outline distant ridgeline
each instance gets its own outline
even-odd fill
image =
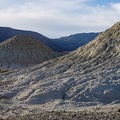
[[[46,37],[39,33],[31,31],[19,30],[7,27],[0,27],[0,42],[4,42],[3,41],[13,37],[13,36],[18,35],[27,35],[31,36],[47,45],[50,48],[55,51],[61,52],[64,51],[72,51],[85,44],[89,42],[95,38],[100,33],[81,33],[68,36],[59,38],[57,39],[51,39]]]

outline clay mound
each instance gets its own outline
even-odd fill
[[[0,67],[10,68],[14,68],[18,67],[25,66],[41,63],[47,60],[49,60],[53,58],[57,57],[57,54],[54,52],[52,50],[42,43],[38,41],[34,38],[29,36],[23,35],[18,35],[14,36],[14,37],[7,40],[0,44]]]

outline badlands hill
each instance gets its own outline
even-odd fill
[[[72,53],[68,55],[67,59],[74,59],[74,57],[75,57],[81,61],[84,61],[92,59],[93,60],[96,62],[105,62],[105,60],[111,61],[112,60],[119,57],[120,47],[120,22],[117,23],[109,29],[102,33],[96,38],[93,41],[86,45],[80,48]],[[95,58],[96,60],[96,61],[94,60]]]
[[[120,89],[120,21],[104,32],[99,35],[99,36],[89,43],[73,52],[59,58],[44,62],[44,63],[26,68],[17,70],[15,70],[0,74],[1,88],[0,92],[1,96],[1,114],[7,116],[11,114],[22,114],[35,113],[41,110],[49,111],[54,110],[64,110],[71,111],[79,110],[84,107],[89,106],[115,105],[120,106],[120,93],[119,95]]]
[[[32,65],[44,62],[44,61],[49,60],[53,58],[57,57],[57,54],[54,52],[49,48],[45,45],[39,41],[32,37],[24,35],[17,35],[5,41],[0,44],[0,67],[5,68],[18,68],[24,66]]]

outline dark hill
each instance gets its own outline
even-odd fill
[[[55,51],[59,49],[59,47],[55,44],[52,42],[52,40],[46,37],[39,33],[31,31],[19,30],[7,27],[0,27],[0,42],[4,42],[3,41],[13,37],[13,36],[18,35],[28,35],[33,37],[41,42],[45,44],[50,48],[53,50],[55,50]]]
[[[63,51],[72,51],[76,49],[81,46],[85,45],[86,44],[92,40],[96,37],[97,37],[99,33],[77,33],[79,34],[74,34],[69,36],[63,37],[56,39],[53,40],[55,44],[56,44],[61,47],[60,50]]]

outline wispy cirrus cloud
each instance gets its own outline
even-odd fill
[[[106,5],[102,4],[91,5],[91,2],[94,2],[94,0],[33,0],[21,0],[21,2],[18,2],[18,0],[12,0],[15,1],[10,3],[10,1],[8,0],[0,0],[0,4],[3,4],[4,7],[0,8],[0,14],[1,18],[0,23],[1,26],[8,26],[20,29],[27,29],[40,32],[41,33],[47,36],[52,38],[54,37],[58,37],[71,34],[73,33],[84,32],[93,32],[102,31],[109,27],[114,23],[120,20],[120,3],[114,3],[111,2]]]

